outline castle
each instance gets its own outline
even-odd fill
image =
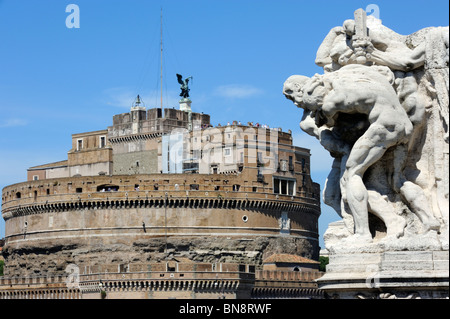
[[[316,286],[311,280],[318,277],[318,220],[320,213],[320,186],[310,179],[310,150],[293,145],[291,132],[252,123],[245,125],[235,121],[226,125],[213,127],[207,114],[192,112],[190,99],[180,99],[180,109],[152,108],[147,110],[138,95],[129,112],[113,116],[113,125],[103,130],[72,135],[72,147],[66,160],[28,168],[28,181],[5,187],[2,192],[2,214],[6,227],[6,241],[3,251],[6,278],[0,279],[0,297],[22,297],[28,293],[18,286],[32,283],[42,285],[53,283],[65,291],[62,295],[78,298],[93,290],[67,289],[68,268],[75,267],[83,286],[103,276],[103,283],[112,292],[117,288],[118,294],[109,296],[123,297],[124,287],[146,288],[148,293],[132,295],[141,298],[167,298],[170,294],[154,294],[157,289],[187,289],[194,299],[191,288],[210,287],[225,275],[218,290],[211,294],[194,296],[216,298],[221,291],[227,290],[232,298],[249,297],[265,287],[274,287],[274,281],[287,280],[298,295],[303,279],[311,295]],[[145,272],[159,276],[157,282],[134,280],[135,274]],[[277,274],[276,265],[279,261],[292,272],[302,270],[296,275]],[[57,292],[44,289],[42,293],[48,297],[62,296]],[[255,272],[261,280],[255,286]],[[200,274],[206,276],[204,281],[198,281]],[[186,277],[178,278],[180,269]],[[171,281],[176,277],[181,281]]]

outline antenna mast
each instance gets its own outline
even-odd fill
[[[161,7],[160,26],[161,33],[160,38],[160,46],[161,58],[160,56],[161,62],[161,72],[160,76],[161,88],[161,110],[163,107],[163,68],[163,39],[162,41],[163,32],[162,27],[163,29],[162,20],[162,7]]]

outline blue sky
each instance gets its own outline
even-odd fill
[[[160,73],[159,51],[160,31],[160,11],[163,10],[163,91],[164,107],[177,107],[179,88],[175,73],[193,77],[190,94],[193,111],[208,113],[214,125],[238,120],[244,123],[251,121],[292,130],[296,145],[312,149],[312,178],[323,186],[332,161],[315,140],[301,131],[298,125],[302,112],[282,95],[282,86],[287,77],[296,73],[309,76],[323,71],[313,63],[317,49],[330,29],[352,18],[355,10],[376,3],[383,24],[401,34],[409,34],[428,26],[445,26],[449,24],[448,1],[380,1],[224,0],[158,1],[130,0],[126,1],[110,0],[0,0],[0,188],[26,180],[26,169],[32,166],[66,159],[71,145],[71,134],[104,129],[111,124],[113,115],[128,111],[136,94],[142,95],[147,108],[159,107]],[[72,3],[78,5],[80,12],[80,28],[66,28],[66,6]],[[322,214],[319,225],[321,236],[330,222],[338,219],[337,213],[322,204]],[[4,221],[0,218],[0,237],[4,236]]]

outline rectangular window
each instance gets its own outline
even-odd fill
[[[294,180],[282,178],[274,178],[273,181],[273,190],[275,194],[277,194],[295,196],[296,186],[296,181]]]
[[[78,139],[77,142],[77,151],[81,151],[79,150],[83,149],[83,141],[82,139]]]
[[[230,156],[231,154],[231,149],[229,148],[225,148],[224,151],[224,156]]]
[[[35,181],[39,180],[39,176],[37,175],[33,175],[33,180]]]
[[[287,195],[287,181],[285,180],[280,180],[280,194]]]
[[[273,189],[275,194],[279,194],[280,192],[279,184],[279,180],[278,179],[274,179]]]
[[[106,147],[106,137],[104,136],[100,136],[99,141],[99,147],[102,148]]]

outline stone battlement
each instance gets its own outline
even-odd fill
[[[116,206],[158,206],[180,207],[184,206],[207,207],[211,206],[220,207],[236,206],[241,207],[268,207],[292,210],[306,207],[316,210],[319,215],[320,204],[316,193],[301,193],[296,196],[273,194],[272,189],[268,187],[246,187],[239,176],[225,175],[167,175],[156,174],[152,175],[78,177],[30,181],[12,185],[4,188],[2,196],[2,210],[3,218],[7,219],[16,214],[38,213],[39,211],[56,210],[69,208]]]

